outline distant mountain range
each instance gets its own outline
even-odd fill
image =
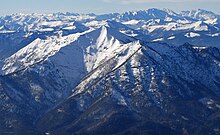
[[[0,135],[12,134],[19,135],[42,135],[123,135],[220,135],[220,15],[200,9],[191,11],[184,11],[177,13],[168,9],[149,9],[138,11],[98,15],[92,14],[63,13],[45,14],[16,14],[0,17]]]

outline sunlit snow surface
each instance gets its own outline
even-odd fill
[[[177,123],[184,121],[184,125],[189,125],[194,128],[194,124],[210,122],[203,118],[220,108],[219,101],[220,55],[219,51],[220,41],[220,19],[219,15],[203,10],[184,11],[176,13],[168,9],[151,9],[147,10],[99,15],[91,14],[64,13],[44,14],[17,14],[0,17],[0,108],[2,121],[0,121],[0,135],[2,125],[11,131],[14,125],[26,125],[26,119],[28,124],[39,129],[46,129],[43,133],[53,134],[48,129],[61,131],[63,124],[65,129],[84,124],[92,125],[91,129],[106,121],[117,120],[114,113],[119,116],[123,115],[123,120],[131,117],[137,120],[152,120],[156,123],[164,124],[173,130]],[[189,115],[185,108],[197,112]],[[132,120],[129,124],[136,124]],[[90,122],[101,121],[95,124]],[[155,113],[160,111],[163,115]],[[178,127],[180,131],[184,129]]]

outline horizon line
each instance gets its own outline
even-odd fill
[[[38,15],[44,15],[57,14],[61,13],[62,14],[70,13],[71,14],[86,15],[92,15],[92,14],[96,16],[100,15],[115,14],[121,14],[129,12],[133,12],[146,11],[151,9],[155,9],[167,12],[164,10],[169,10],[179,14],[180,13],[186,11],[196,11],[201,10],[211,12],[217,15],[220,15],[220,14],[213,11],[208,10],[200,8],[194,9],[187,9],[189,10],[185,9],[187,10],[176,11],[169,8],[156,8],[152,7],[154,8],[150,8],[135,10],[130,10],[119,12],[111,12],[99,13],[91,12],[85,13],[81,12],[80,14],[80,12],[64,11],[55,11],[42,13],[37,11],[38,12],[17,12],[8,14],[0,15],[0,17],[4,17],[7,16],[20,14],[21,15],[29,15],[33,14]]]

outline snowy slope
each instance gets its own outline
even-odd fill
[[[55,54],[63,47],[69,44],[78,38],[80,34],[74,34],[66,37],[56,38],[58,37],[50,37],[45,40],[40,39],[38,38],[36,39],[28,45],[23,48],[5,60],[5,64],[2,68],[3,71],[7,74],[21,70],[26,68],[27,67],[43,61],[47,59]]]
[[[133,53],[130,57],[126,58],[126,61],[114,70],[114,63],[117,59],[107,62],[99,68],[90,74],[73,90],[72,95],[65,100],[56,107],[48,112],[39,122],[37,126],[40,128],[42,133],[58,134],[63,133],[67,134],[71,133],[88,134],[92,133],[99,134],[106,133],[106,129],[111,134],[115,134],[125,132],[140,133],[137,131],[146,131],[150,130],[154,134],[162,132],[167,135],[176,133],[181,134],[185,133],[175,125],[182,127],[186,124],[190,126],[185,127],[188,133],[196,134],[198,132],[205,135],[204,131],[217,135],[220,132],[213,130],[218,122],[219,100],[219,78],[220,74],[219,69],[219,63],[220,53],[219,49],[212,47],[200,47],[187,44],[178,47],[166,44],[151,43],[143,44],[142,42],[141,48]],[[134,43],[129,45],[137,46]],[[111,125],[111,129],[108,129],[109,125]],[[173,130],[168,130],[173,126]],[[86,125],[81,127],[77,125]],[[200,130],[201,126],[204,130]],[[50,121],[47,120],[50,116]],[[155,128],[152,124],[157,126]]]
[[[44,39],[38,38],[25,46],[3,61],[2,72],[0,80],[0,84],[4,87],[3,88],[0,94],[3,96],[10,92],[10,95],[16,102],[11,101],[12,98],[2,99],[1,105],[9,104],[16,109],[10,113],[22,116],[21,123],[24,119],[24,114],[26,117],[26,121],[32,121],[38,119],[42,114],[65,98],[71,91],[86,75],[99,67],[100,65],[113,58],[117,58],[118,61],[115,66],[119,65],[122,62],[137,49],[138,43],[128,43],[136,40],[135,39],[119,32],[115,29],[106,24],[106,25],[96,29],[90,29],[81,33],[70,34],[65,36],[61,33],[57,35],[47,36]],[[1,110],[7,113],[9,109],[5,107]],[[30,106],[30,110],[25,111],[26,106]],[[20,118],[15,117],[14,120],[18,122]],[[6,118],[5,123],[10,121]],[[137,47],[132,45],[137,44]]]
[[[129,42],[134,41],[134,39],[114,30],[115,29],[108,26],[103,26],[95,30],[89,30],[82,33],[71,34],[67,36],[52,36],[45,39],[40,39],[38,38],[5,60],[5,63],[2,69],[4,72],[4,74],[8,74],[19,71],[36,64],[44,61],[58,53],[60,50],[62,48],[69,45],[73,46],[77,46],[83,49],[84,60],[87,68],[88,67],[87,71],[90,71],[98,65],[101,61],[107,57],[111,57],[108,55],[115,52],[121,45],[121,43],[125,43]],[[76,54],[73,49],[73,55]],[[65,65],[66,67],[70,67],[69,65]],[[74,57],[76,56],[69,56]],[[61,52],[64,53],[66,52]]]
[[[220,70],[220,53],[219,49],[220,43],[220,26],[219,15],[209,11],[201,10],[185,11],[178,13],[168,9],[155,9],[98,15],[92,14],[63,13],[45,14],[16,14],[0,17],[0,120],[0,134],[7,132],[13,132],[21,134],[70,134],[74,133],[83,134],[126,134],[138,134],[140,129],[143,134],[208,134],[220,134],[217,126],[219,122]]]

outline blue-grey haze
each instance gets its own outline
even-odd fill
[[[220,14],[220,7],[219,9],[220,1],[218,0],[195,0],[191,1],[187,0],[137,0],[134,3],[133,0],[123,0],[119,1],[113,0],[0,0],[1,4],[0,5],[0,15],[4,15],[16,13],[43,13],[66,12],[89,13],[103,14],[104,13],[121,12],[138,10],[142,10],[150,8],[168,8],[177,12],[182,10],[201,9],[209,10],[214,12]]]

